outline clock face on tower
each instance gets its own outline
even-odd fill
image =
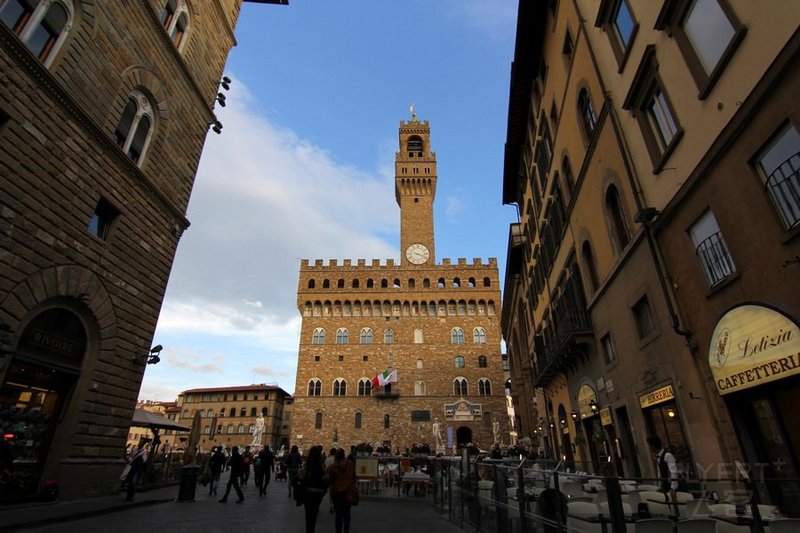
[[[429,259],[430,253],[427,247],[422,244],[416,243],[409,246],[406,251],[406,258],[410,263],[419,265],[425,263]]]

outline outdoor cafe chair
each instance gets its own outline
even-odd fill
[[[795,533],[800,532],[800,518],[779,518],[770,521],[769,528],[770,533]]]
[[[683,509],[681,509],[681,516],[688,518],[693,518],[708,517],[709,511],[708,502],[703,499],[693,499],[695,500],[688,501]]]
[[[602,514],[606,516],[610,516],[609,508],[609,504],[606,500],[598,504],[600,514]],[[630,504],[622,501],[622,505],[624,516],[628,517],[632,515],[632,508]]]
[[[649,519],[636,520],[635,524],[635,533],[673,533],[673,521],[665,518],[653,518]]]
[[[692,518],[690,519],[681,520],[677,522],[677,533],[717,533],[718,530],[717,525],[717,521],[711,518]]]
[[[639,491],[640,502],[646,503],[651,514],[652,515],[670,516],[675,513],[669,507],[665,494],[657,491]]]
[[[568,514],[587,516],[595,516],[599,515],[599,509],[597,505],[591,502],[581,501],[575,501],[574,499],[570,499],[567,503],[568,509]]]

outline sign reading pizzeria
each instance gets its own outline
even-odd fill
[[[709,350],[709,363],[719,394],[728,394],[795,375],[800,374],[800,329],[791,319],[779,312],[763,306],[747,304],[735,308],[729,311],[719,320],[711,338]]]

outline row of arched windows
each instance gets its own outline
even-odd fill
[[[303,310],[303,316],[327,317],[332,316],[490,316],[495,316],[495,304],[493,300],[469,300],[410,301],[358,301],[332,301],[305,302]]]
[[[453,394],[457,396],[464,396],[469,395],[469,391],[468,380],[463,377],[456,377],[453,381]],[[345,379],[341,378],[336,378],[332,384],[332,396],[347,396],[347,383]],[[316,377],[308,381],[307,396],[322,396],[322,381]],[[358,383],[357,396],[370,396],[372,389],[372,382],[367,378],[361,378]],[[487,378],[480,378],[478,381],[478,396],[491,395],[491,381]],[[416,381],[414,384],[414,394],[417,396],[427,395],[427,389],[424,381]]]
[[[421,289],[430,289],[435,282],[435,288],[461,288],[464,283],[467,288],[477,288],[476,278],[470,277],[463,283],[460,277],[455,277],[448,281],[443,277],[433,282],[430,278],[425,278],[421,280]],[[364,286],[368,289],[378,288],[382,289],[391,288],[398,289],[403,288],[403,282],[398,278],[391,279],[383,278],[379,281],[375,280],[371,278],[367,278]],[[339,278],[335,283],[337,289],[357,289],[361,288],[361,282],[358,278],[351,280],[349,288],[344,278]],[[322,279],[320,289],[331,289],[333,283],[331,279]],[[416,278],[409,278],[406,283],[406,288],[411,289],[417,289]],[[312,278],[308,280],[307,289],[317,289],[317,280]],[[482,281],[482,287],[487,288],[491,287],[491,279],[485,276]]]
[[[482,327],[475,327],[472,332],[472,342],[475,344],[486,344],[486,330]],[[465,334],[463,329],[459,327],[451,328],[451,344],[465,344]],[[312,344],[317,345],[325,344],[326,340],[326,332],[324,328],[315,328],[312,334]],[[372,344],[375,336],[371,328],[362,328],[359,337],[359,344]],[[349,344],[349,330],[346,328],[338,328],[335,337],[335,344]],[[383,340],[384,344],[394,344],[394,331],[390,328],[383,331]],[[420,344],[424,343],[424,334],[422,329],[415,329],[413,340],[414,344]]]

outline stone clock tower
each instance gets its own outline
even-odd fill
[[[348,447],[365,442],[382,444],[398,454],[418,443],[429,443],[432,452],[455,453],[470,442],[490,446],[512,427],[508,421],[501,350],[500,316],[496,312],[501,299],[497,259],[435,258],[433,208],[437,179],[436,156],[430,149],[430,125],[417,119],[412,107],[411,120],[399,122],[399,150],[396,154],[396,199],[401,211],[401,260],[357,259],[301,260],[296,304],[302,317],[290,442],[305,450],[316,444]],[[393,375],[395,380],[380,385],[376,376]],[[494,420],[500,421],[500,433],[494,431]],[[441,433],[442,443],[433,435]]]
[[[396,169],[395,186],[396,199],[401,211],[401,264],[405,266],[412,265],[431,265],[435,263],[433,204],[436,190],[437,176],[436,154],[430,151],[430,127],[428,121],[418,121],[412,106],[412,117],[410,121],[401,121],[399,132],[400,151],[396,153]]]

